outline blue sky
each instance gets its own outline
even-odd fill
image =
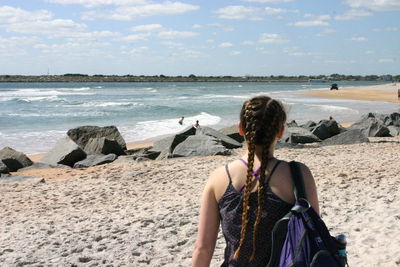
[[[57,74],[71,73],[133,75],[263,75],[307,75],[339,73],[344,74],[400,74],[400,0],[249,0],[227,1],[221,0],[207,1],[97,0],[0,0],[0,74],[22,74],[26,75]]]

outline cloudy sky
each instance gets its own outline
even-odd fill
[[[305,75],[338,73],[349,74],[400,74],[400,0],[205,0],[201,1],[107,0],[0,0],[0,74],[47,74],[82,73],[90,74],[177,75]]]

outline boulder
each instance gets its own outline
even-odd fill
[[[298,125],[296,121],[295,120],[291,120],[291,121],[286,123],[286,127],[298,127]]]
[[[33,183],[45,183],[45,179],[36,177],[34,176],[19,176],[7,174],[0,174],[0,182],[5,183],[19,182],[23,182],[28,180]]]
[[[117,141],[109,139],[104,137],[99,137],[101,138],[90,138],[85,147],[84,148],[85,153],[88,154],[100,154],[107,155],[109,154],[124,155],[126,154]]]
[[[334,120],[321,120],[314,128],[311,132],[320,139],[323,140],[324,140],[340,133],[340,129],[337,122]]]
[[[400,127],[395,127],[397,126],[390,125],[389,127],[388,125],[389,134],[394,137],[397,136],[399,136],[400,134]]]
[[[400,113],[396,112],[393,113],[389,115],[390,119],[390,121],[388,125],[392,125],[398,127],[400,127]]]
[[[239,134],[238,126],[236,125],[232,125],[234,126],[227,127],[219,130],[220,133],[229,137],[240,143],[244,142],[244,137]]]
[[[89,167],[103,164],[113,162],[118,156],[115,154],[110,154],[106,155],[89,155],[83,160],[79,161],[74,164],[73,168],[85,168]]]
[[[227,148],[230,149],[242,147],[242,144],[235,140],[213,129],[209,127],[201,127],[197,129],[196,130],[196,135],[204,135],[213,137],[221,141],[221,144]]]
[[[358,129],[352,129],[334,136],[330,138],[323,140],[320,144],[324,146],[329,145],[343,145],[348,144],[365,143],[369,142],[369,140],[362,130]]]
[[[285,129],[285,131],[284,135],[282,139],[282,140],[287,143],[302,143],[300,144],[307,143],[320,142],[321,140],[316,136],[309,131],[301,127],[289,127]]]
[[[20,152],[19,152],[9,147],[6,147],[1,150],[0,151],[0,160],[8,167],[9,171],[13,172],[18,170],[18,169],[32,165],[33,163],[24,153]]]
[[[21,172],[31,170],[42,169],[59,168],[69,168],[71,167],[62,164],[58,164],[54,165],[38,162],[35,162],[30,166],[19,169],[18,172]]]
[[[182,135],[178,134],[176,135],[170,136],[154,142],[153,147],[148,151],[152,152],[156,152],[161,153],[164,151],[168,151],[166,152],[171,153],[176,146],[180,143],[184,141],[189,136],[185,135]]]
[[[312,131],[317,124],[316,123],[316,122],[310,120],[308,121],[304,124],[299,127],[301,127],[306,129],[310,131]]]
[[[196,135],[194,136],[190,136],[183,142],[177,145],[173,151],[173,155],[186,156],[186,157],[191,156],[201,156],[224,155],[229,155],[230,151],[223,146],[220,140],[219,140],[214,137],[206,135]]]
[[[126,145],[125,141],[118,130],[117,127],[113,126],[100,127],[96,126],[81,126],[68,130],[67,135],[77,144],[83,149],[84,149],[90,138],[99,138],[104,137],[108,139],[117,141],[123,150],[126,150]]]
[[[389,118],[389,116],[385,116],[381,114],[371,113],[369,113],[363,116],[362,116],[360,120],[356,122],[348,128],[349,130],[358,129],[362,130],[365,135],[369,137],[385,137],[390,136],[390,134],[389,130],[385,124],[388,120],[385,118]]]
[[[150,151],[151,147],[145,147],[147,148],[133,149],[125,151],[127,155],[132,155],[132,158],[135,159],[140,158],[138,157],[145,158],[152,160],[156,159],[159,156],[160,152]]]
[[[51,165],[63,164],[71,167],[77,162],[85,158],[86,154],[77,144],[68,137],[66,137],[59,140],[56,144],[53,149],[52,149],[41,158],[38,162],[39,162]]]
[[[7,165],[5,165],[0,159],[0,174],[7,174],[9,173],[9,169],[8,169]]]

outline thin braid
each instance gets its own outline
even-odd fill
[[[270,99],[267,103],[264,113],[263,120],[265,127],[262,132],[264,133],[263,140],[263,146],[261,163],[260,172],[260,177],[258,185],[257,199],[258,203],[257,208],[257,214],[253,230],[253,247],[251,256],[250,261],[254,260],[256,250],[257,232],[259,224],[261,220],[263,207],[264,207],[264,189],[265,181],[267,174],[266,170],[268,165],[269,157],[269,150],[272,144],[279,128],[280,116],[273,116],[276,112],[273,103],[274,100]]]
[[[240,236],[240,242],[238,247],[234,254],[233,258],[236,260],[238,258],[246,236],[248,220],[248,215],[250,207],[249,206],[249,199],[253,174],[252,172],[254,164],[255,144],[255,134],[256,124],[253,114],[253,110],[252,112],[253,106],[251,102],[246,105],[245,117],[246,123],[246,139],[248,143],[248,159],[247,175],[243,198],[242,226]]]

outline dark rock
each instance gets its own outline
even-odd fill
[[[1,150],[0,151],[0,160],[8,167],[9,171],[13,172],[18,170],[18,169],[32,165],[33,163],[24,153],[20,152],[19,152],[9,147],[6,147]]]
[[[362,130],[358,129],[352,129],[334,136],[323,141],[319,144],[326,146],[324,145],[343,145],[348,144],[365,143],[369,142],[369,140]]]
[[[317,124],[316,123],[316,122],[310,120],[308,121],[304,124],[299,127],[301,127],[306,129],[310,131],[312,131]]]
[[[84,146],[84,151],[88,154],[101,154],[105,155],[112,154],[121,155],[125,155],[124,151],[118,143],[117,141],[109,139],[104,137],[99,137],[101,138],[90,138],[85,147]]]
[[[393,112],[395,113],[390,114],[390,123],[387,125],[391,125],[395,126],[400,127],[400,113],[396,112]]]
[[[154,142],[153,147],[148,151],[153,152],[157,152],[168,151],[169,153],[173,151],[173,150],[177,145],[185,140],[189,135],[181,134],[175,134],[177,135],[170,136]]]
[[[197,135],[193,136],[190,136],[183,142],[177,145],[173,151],[173,156],[177,155],[184,156],[201,156],[224,155],[229,155],[230,151],[223,146],[220,140],[210,136],[206,135]]]
[[[312,131],[313,134],[319,138],[319,139],[324,140],[340,133],[340,130],[338,124],[335,120],[321,120],[314,128]]]
[[[395,127],[397,126],[390,125],[389,127],[388,125],[389,134],[394,137],[400,135],[400,127]]]
[[[126,145],[125,141],[118,130],[117,127],[113,126],[100,127],[96,126],[82,126],[68,130],[67,135],[76,143],[83,149],[84,149],[90,138],[99,138],[104,137],[108,139],[117,141],[123,150],[126,150]]]
[[[298,125],[296,121],[295,120],[291,120],[291,121],[286,123],[286,127],[298,127]]]
[[[244,142],[244,137],[239,134],[238,126],[236,125],[232,125],[234,126],[227,127],[219,130],[219,132],[235,140],[240,143]]]
[[[132,155],[135,160],[138,158],[145,158],[153,160],[157,158],[159,156],[160,152],[153,151],[149,150],[152,148],[150,147],[146,147],[148,148],[134,149],[125,151],[127,155]]]
[[[205,135],[213,137],[219,140],[220,140],[222,145],[229,149],[232,149],[242,147],[242,144],[235,140],[213,129],[209,127],[201,127],[196,130],[196,135]]]
[[[5,165],[0,159],[0,174],[7,174],[9,173],[9,169],[8,169],[7,165]]]
[[[151,159],[144,157],[138,157],[134,160],[137,162],[139,162],[151,160]]]
[[[34,176],[19,176],[7,174],[1,174],[0,177],[0,182],[8,183],[15,182],[21,182],[29,180],[32,182],[37,183],[45,183],[45,179],[36,177]]]
[[[66,165],[60,164],[53,165],[39,162],[35,162],[30,166],[19,169],[18,172],[21,172],[29,170],[42,169],[59,168],[70,168],[70,167]]]
[[[41,158],[38,162],[39,162],[51,165],[63,164],[71,167],[77,162],[85,158],[87,154],[75,143],[68,137],[64,138],[59,140],[56,144],[53,149],[52,149]]]
[[[302,143],[300,144],[307,143],[320,142],[321,140],[316,136],[309,131],[301,127],[289,127],[285,129],[285,131],[284,135],[282,139],[282,140],[287,143]]]
[[[83,160],[76,162],[73,167],[76,168],[85,168],[89,167],[103,164],[113,162],[117,157],[117,155],[115,154],[109,154],[107,155],[89,155]]]

